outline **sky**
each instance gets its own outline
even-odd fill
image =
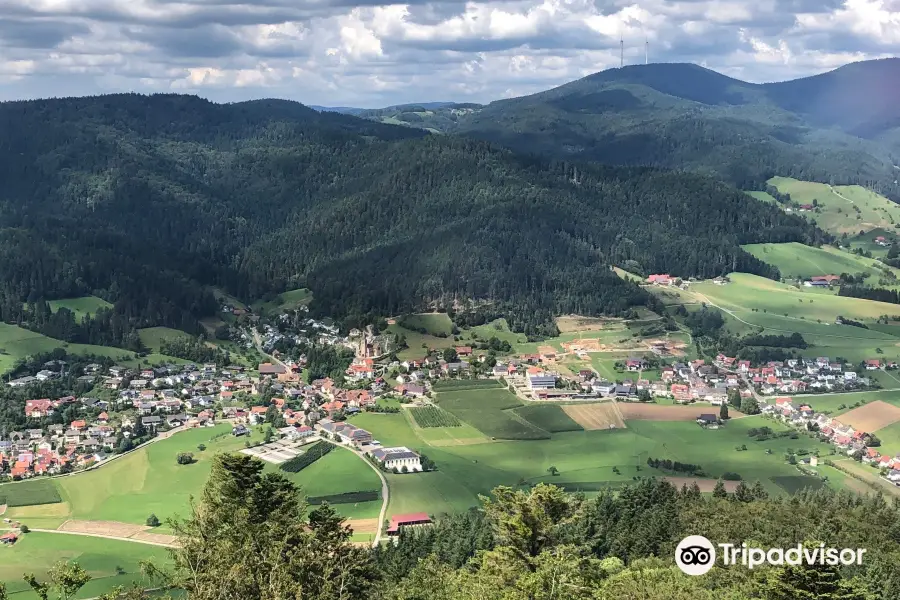
[[[483,102],[537,92],[620,64],[620,39],[624,39],[626,64],[644,63],[647,44],[650,62],[692,62],[750,82],[777,81],[823,72],[854,61],[900,55],[900,0],[548,0],[414,1],[394,5],[375,0],[0,0],[0,100],[86,95],[131,91],[146,93],[193,93],[221,102],[274,97],[327,106],[380,107],[398,103],[436,101]]]

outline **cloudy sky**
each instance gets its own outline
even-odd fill
[[[0,100],[124,91],[196,93],[222,102],[265,97],[289,98],[312,104],[374,107],[409,101],[487,101],[541,90],[619,64],[619,38],[625,37],[626,63],[643,63],[646,39],[652,62],[694,62],[749,81],[772,81],[821,72],[855,60],[900,55],[900,0],[448,0],[413,0],[405,4],[390,4],[375,0],[0,0]]]

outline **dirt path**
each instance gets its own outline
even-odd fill
[[[0,515],[3,515],[6,511],[7,509],[7,505],[5,504],[1,505],[0,506]]]
[[[108,535],[97,533],[90,533],[75,531],[67,531],[56,529],[51,529],[29,528],[29,532],[48,533],[53,534],[81,536],[123,541],[170,548],[177,546],[175,536],[167,536],[163,534],[150,534],[156,539],[143,539],[140,537],[123,537],[112,535]]]
[[[828,187],[831,192],[837,196],[852,204],[856,204],[852,200],[844,196],[839,192],[835,190],[833,186],[829,184]]]

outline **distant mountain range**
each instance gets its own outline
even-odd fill
[[[900,201],[894,165],[900,162],[900,58],[852,63],[829,73],[779,83],[759,84],[744,82],[692,64],[650,64],[607,70],[541,93],[479,105],[434,106],[424,111],[413,105],[355,113],[360,117],[447,133],[456,133],[496,142],[516,150],[560,159],[598,161],[611,164],[646,165],[692,170],[720,177],[744,188],[759,188],[765,180],[777,174],[826,182],[864,184]]]
[[[246,301],[302,286],[313,291],[311,310],[363,324],[378,316],[472,303],[533,336],[555,333],[552,316],[561,314],[623,315],[654,300],[638,287],[619,278],[609,267],[618,264],[633,272],[665,272],[685,276],[711,277],[735,270],[777,277],[777,271],[741,249],[745,243],[795,241],[814,243],[825,236],[812,225],[708,177],[662,170],[567,164],[520,155],[482,141],[378,123],[275,99],[220,105],[193,96],[121,94],[106,96],[0,103],[0,319],[19,323],[25,302],[96,294],[113,303],[118,314],[134,327],[161,325],[199,331],[198,320],[218,313],[210,291],[215,287]]]
[[[429,110],[445,108],[456,104],[452,102],[424,102],[426,103],[403,104],[395,105],[379,109],[369,109],[353,107],[331,107],[315,105],[308,105],[308,107],[320,112],[332,112],[357,116],[367,113],[375,113],[381,111],[395,111],[402,112],[417,108]]]

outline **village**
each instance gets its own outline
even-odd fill
[[[300,331],[283,331],[268,325],[244,334],[247,343],[258,344],[274,358],[251,369],[241,365],[173,364],[138,369],[94,364],[82,365],[77,381],[105,391],[104,398],[67,396],[26,400],[24,411],[31,426],[0,437],[0,478],[16,480],[43,475],[56,475],[95,467],[143,443],[188,429],[229,422],[234,436],[243,436],[259,425],[271,428],[264,444],[246,448],[243,452],[277,464],[302,454],[304,445],[322,439],[350,446],[390,472],[413,473],[428,469],[416,452],[406,447],[383,447],[371,433],[347,421],[360,411],[384,411],[383,400],[394,400],[396,406],[420,406],[432,402],[432,383],[445,379],[497,378],[525,402],[588,402],[592,401],[700,403],[720,408],[738,402],[747,413],[771,414],[798,426],[815,420],[822,434],[842,450],[859,451],[872,460],[871,450],[863,444],[864,434],[830,422],[804,405],[780,399],[771,405],[764,398],[776,394],[860,391],[876,385],[865,374],[870,371],[896,368],[896,363],[872,359],[856,366],[823,357],[785,360],[758,365],[721,354],[709,363],[701,359],[681,363],[665,340],[648,341],[648,353],[616,361],[616,380],[601,377],[592,367],[572,371],[561,363],[566,354],[550,351],[503,356],[467,345],[424,351],[421,359],[390,360],[390,339],[357,329],[342,337],[331,325],[302,318]],[[304,381],[305,355],[284,361],[276,347],[284,337],[350,349],[353,355],[340,383],[329,377]],[[34,374],[11,380],[7,386],[20,387],[62,376],[67,367],[64,361],[50,361]],[[712,411],[700,425],[717,427],[721,422]],[[574,355],[585,358],[584,349],[569,344]],[[893,458],[881,462],[893,468]],[[648,370],[654,373],[653,379],[643,376]]]

